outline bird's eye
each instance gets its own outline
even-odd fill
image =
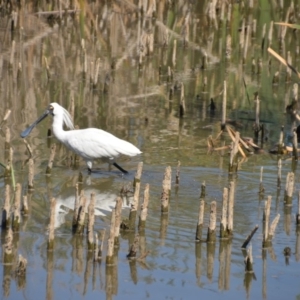
[[[51,104],[49,107],[49,110],[54,110],[54,108]]]

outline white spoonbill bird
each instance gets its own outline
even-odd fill
[[[76,130],[75,129],[69,112],[57,103],[51,103],[43,114],[37,120],[21,133],[21,137],[24,138],[29,135],[33,128],[50,114],[53,116],[52,129],[54,136],[69,149],[83,158],[86,162],[89,172],[92,172],[92,164],[94,159],[98,159],[100,158],[112,164],[122,172],[125,173],[129,173],[118,165],[114,160],[114,159],[120,155],[134,156],[142,153],[139,149],[132,144],[113,135],[103,130],[95,128],[80,129]],[[63,128],[64,123],[70,130],[66,132]]]

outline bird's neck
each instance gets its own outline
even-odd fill
[[[54,136],[61,142],[63,142],[65,139],[65,135],[66,133],[63,128],[63,117],[58,115],[55,115],[53,118],[52,129]]]

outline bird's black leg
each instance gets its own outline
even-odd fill
[[[92,169],[88,167],[88,174],[90,175],[92,173]]]
[[[115,162],[112,164],[122,172],[122,173],[126,174],[129,172],[125,170]]]

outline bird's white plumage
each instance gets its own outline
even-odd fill
[[[49,107],[53,116],[52,130],[56,138],[68,148],[80,156],[86,161],[89,168],[92,168],[92,160],[101,158],[111,162],[120,155],[135,156],[142,152],[132,144],[113,135],[103,130],[95,128],[80,129],[67,131],[63,130],[63,123],[72,130],[74,127],[70,115],[63,107],[56,103],[51,103]]]

